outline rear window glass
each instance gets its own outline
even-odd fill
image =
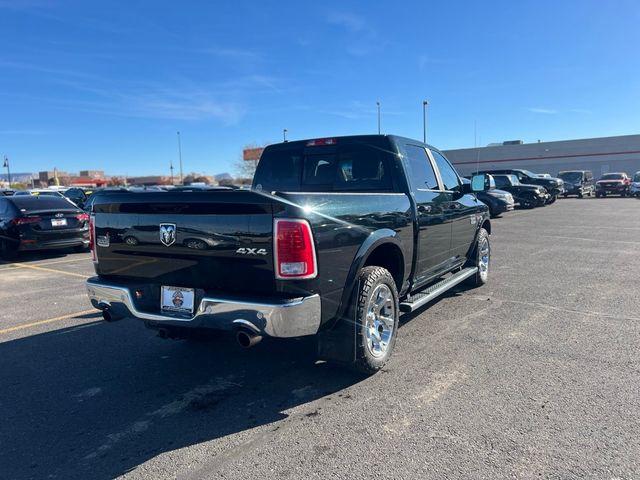
[[[22,211],[29,211],[53,209],[76,209],[77,207],[69,202],[65,197],[55,196],[46,195],[42,196],[14,196],[9,199],[16,207]]]
[[[255,175],[254,188],[270,191],[393,191],[392,173],[393,159],[392,153],[377,146],[365,143],[350,143],[341,145],[325,147],[307,147],[300,145],[294,148],[281,147],[265,150]]]

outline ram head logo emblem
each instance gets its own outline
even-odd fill
[[[160,226],[160,237],[161,243],[168,247],[173,244],[176,240],[176,225],[168,223],[161,223]]]

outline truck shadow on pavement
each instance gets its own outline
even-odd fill
[[[218,439],[221,445],[198,445],[198,459],[207,459],[215,470],[216,452],[234,449],[226,436],[252,429],[275,430],[295,420],[296,429],[311,417],[322,414],[322,401],[343,401],[341,390],[364,379],[346,370],[321,363],[313,364],[308,342],[298,340],[265,342],[248,351],[240,351],[231,335],[205,341],[161,340],[135,320],[124,320],[113,324],[95,322],[0,343],[0,462],[3,478],[107,479],[126,473],[160,454]],[[175,467],[176,457],[165,460],[171,472]]]

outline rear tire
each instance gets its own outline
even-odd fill
[[[547,203],[549,205],[555,203],[557,199],[557,195],[552,195],[554,196],[551,196]]]
[[[359,275],[359,288],[356,307],[356,359],[352,367],[357,371],[367,375],[373,375],[384,366],[390,357],[396,341],[399,322],[399,308],[398,294],[395,282],[389,271],[381,267],[371,266],[362,269]]]
[[[477,273],[469,278],[464,282],[472,288],[476,288],[486,284],[488,280],[491,253],[490,238],[488,232],[484,228],[480,228],[477,237],[474,249],[467,263],[467,266],[479,267]]]

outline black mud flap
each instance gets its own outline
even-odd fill
[[[360,288],[360,282],[357,280],[351,299],[350,303],[344,315],[332,327],[322,331],[317,334],[317,355],[318,359],[334,363],[345,364],[352,364],[356,359],[356,330],[357,326],[354,320],[356,317],[354,309],[356,308],[356,299]]]

